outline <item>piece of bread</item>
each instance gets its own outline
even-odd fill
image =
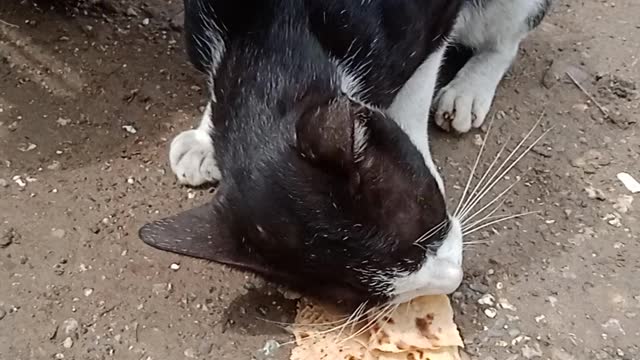
[[[344,325],[346,317],[307,300],[301,300],[298,306],[298,313],[293,330],[297,345],[292,352],[291,360],[460,360],[459,349],[463,343],[453,319],[453,312],[447,296],[425,296],[400,305],[393,312],[383,317],[373,311],[367,317],[354,324]]]

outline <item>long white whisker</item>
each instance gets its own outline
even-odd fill
[[[340,331],[337,336],[338,339],[342,334],[346,327],[350,324],[354,325],[357,321],[357,317],[360,312],[366,305],[366,301],[359,306],[358,307],[347,320],[340,329]]]
[[[504,199],[488,213],[480,219],[477,220],[471,223],[466,222],[462,224],[462,226],[463,230],[467,228],[470,228],[483,222],[489,219],[493,219],[504,216],[505,215],[500,215],[492,216],[499,210],[500,210],[506,199]]]
[[[485,148],[487,141],[489,137],[490,131],[495,117],[492,117],[480,149],[476,158],[468,179],[455,211],[453,216],[456,217],[460,209],[464,202],[477,168]]]
[[[414,244],[418,244],[427,239],[438,231],[439,231],[444,227],[447,222],[448,221],[444,220],[429,230],[418,239],[414,242]]]
[[[467,215],[484,197],[497,183],[501,181],[506,174],[514,167],[518,164],[521,159],[528,154],[531,149],[545,136],[554,128],[552,127],[544,132],[515,159],[505,170],[490,183],[484,189],[476,198],[465,210],[465,211],[462,215],[463,217]]]
[[[464,211],[467,205],[473,201],[478,193],[479,188],[484,185],[485,180],[489,174],[492,174],[492,169],[497,163],[508,144],[510,139],[508,139],[501,147],[500,149],[489,166],[484,172],[484,173],[471,192],[468,198],[461,211]]]
[[[462,230],[463,232],[467,230],[472,229],[484,223],[505,217],[511,215],[496,215],[494,216],[488,216],[476,221],[463,227]]]
[[[378,335],[384,326],[388,324],[390,319],[390,315],[396,311],[398,311],[397,310],[401,304],[397,304],[385,315],[386,316],[382,318],[384,322],[384,323],[378,330],[375,334],[376,335]],[[387,317],[386,318],[386,319],[383,318]]]
[[[390,314],[390,309],[392,309],[393,305],[394,304],[389,304],[382,308],[379,313],[370,320],[363,328],[359,330],[355,333],[344,339],[337,344],[339,344],[343,343],[357,337],[371,329],[378,320],[383,317],[389,314]]]
[[[463,235],[468,235],[478,231],[489,226],[506,221],[511,219],[518,218],[533,214],[539,213],[539,211],[530,211],[532,212],[528,212],[512,215],[506,216],[502,218],[495,220],[465,231],[463,231]]]
[[[502,163],[489,179],[486,184],[482,185],[482,190],[475,196],[473,200],[468,202],[462,212],[466,212],[476,204],[488,191],[484,191],[493,187],[489,184],[494,184],[493,182],[496,178],[499,180],[505,175],[498,176],[501,172],[504,167],[525,143],[541,122],[544,115],[544,111],[540,116],[536,122],[528,132],[521,140]],[[509,167],[509,169],[513,167],[517,160]],[[506,174],[506,172],[502,172],[502,174]],[[488,170],[485,174],[489,173]],[[482,181],[477,184],[479,185]],[[474,191],[475,194],[475,188]]]
[[[266,320],[266,321],[278,324],[281,324],[305,327],[317,327],[337,324],[341,324],[340,325],[324,330],[320,331],[316,333],[311,336],[301,339],[301,341],[307,341],[316,337],[332,333],[339,329],[342,329],[347,326],[348,322],[344,323],[350,318],[353,317],[353,318],[352,321],[354,324],[362,320],[364,318],[369,314],[373,312],[380,310],[377,307],[371,308],[366,311],[362,312],[364,309],[361,304],[358,308],[362,308],[361,312],[357,317],[352,315],[348,317],[344,317],[338,320],[334,321],[316,324],[311,324],[281,323],[273,321]],[[280,346],[285,346],[295,344],[298,340],[294,340],[282,343],[281,342]]]
[[[506,194],[510,192],[512,188],[520,182],[520,179],[519,179],[505,189],[488,203],[485,205],[480,209],[471,215],[467,217],[465,213],[465,215],[463,223],[462,222],[463,226],[466,224],[475,217],[486,210],[488,208],[498,201],[500,201]],[[501,203],[502,204],[504,203],[504,199]]]
[[[463,245],[475,245],[486,244],[490,244],[491,242],[487,240],[479,240],[477,241],[471,241],[463,242]]]

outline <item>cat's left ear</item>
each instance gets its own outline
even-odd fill
[[[158,249],[187,256],[209,260],[223,264],[268,275],[272,272],[261,262],[259,258],[247,250],[243,243],[234,237],[229,227],[230,221],[226,221],[224,210],[216,196],[213,201],[205,205],[185,211],[176,215],[144,225],[139,231],[139,237],[147,244]]]

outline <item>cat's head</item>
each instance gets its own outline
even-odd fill
[[[439,175],[433,166],[427,166],[424,157],[400,128],[384,114],[348,100],[344,95],[319,100],[315,99],[286,114],[295,124],[295,129],[281,148],[240,172],[222,170],[223,178],[212,203],[144,226],[139,233],[144,242],[160,249],[215,261],[258,273],[268,278],[285,283],[313,295],[352,302],[404,302],[421,295],[451,293],[459,286],[462,278],[462,234],[459,221],[449,216]]]

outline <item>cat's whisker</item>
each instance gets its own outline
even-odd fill
[[[475,174],[477,168],[483,153],[493,124],[495,116],[491,118],[490,123],[479,151],[471,170],[469,177],[467,181],[464,189],[454,213],[453,217],[457,217],[460,209],[466,199],[467,194]]]
[[[431,236],[436,232],[439,231],[446,225],[447,221],[446,219],[445,219],[433,227],[419,238],[418,241],[423,241]]]
[[[354,326],[357,321],[359,313],[366,307],[366,301],[365,301],[354,311],[341,328],[340,331],[337,336],[339,338],[342,334],[346,327],[350,325]]]
[[[527,212],[518,214],[505,216],[503,217],[489,222],[478,226],[477,227],[468,229],[463,231],[463,235],[466,236],[485,228],[505,221],[530,215],[535,214],[540,212],[538,211],[530,211],[532,212]]]
[[[375,334],[376,336],[382,331],[382,327],[383,327],[388,324],[391,319],[389,315],[395,312],[399,308],[400,304],[396,304],[394,308],[387,313],[386,320],[384,317],[383,319],[384,323],[378,330]]]
[[[482,176],[475,186],[471,192],[467,201],[461,210],[463,210],[474,198],[478,194],[478,190],[483,184],[489,174],[492,174],[492,170],[494,166],[495,166],[505,150],[510,141],[510,138],[508,138],[499,150],[489,166],[484,172]]]
[[[330,334],[338,330],[344,331],[342,330],[351,323],[353,328],[359,322],[360,322],[371,313],[379,311],[379,307],[374,307],[364,311],[366,307],[366,302],[360,305],[350,316],[346,316],[338,320],[329,322],[314,324],[307,324],[289,323],[272,321],[264,319],[266,321],[272,323],[285,325],[289,326],[295,326],[313,328],[339,324],[328,329],[317,332],[310,336],[301,339],[302,342],[310,340],[320,336]],[[293,340],[279,344],[283,346],[295,344],[298,340]],[[361,312],[357,315],[353,316],[357,311]]]
[[[488,169],[484,173],[480,181],[476,185],[472,193],[472,197],[468,200],[461,212],[464,213],[471,207],[473,207],[474,202],[480,198],[485,190],[496,178],[500,174],[502,170],[516,154],[518,151],[532,134],[542,118],[541,116],[534,125],[515,147],[500,164],[496,170],[492,172],[493,167],[506,147],[509,142],[505,142],[498,154]]]
[[[484,240],[480,240],[476,241],[472,241],[464,242],[463,245],[486,245],[491,243],[490,241]]]
[[[359,313],[362,313],[366,307],[366,302],[367,304],[366,300],[363,304],[364,305],[352,322],[351,321],[350,333],[353,333],[355,327],[357,323],[359,323],[361,320],[363,315]]]
[[[500,201],[500,203],[496,208],[492,210],[489,216],[493,215],[504,203],[507,200],[502,198],[511,191],[522,179],[518,179],[490,201],[478,210],[472,214],[468,216],[466,216],[462,222],[463,227],[476,217],[492,206],[498,201]]]
[[[338,320],[328,322],[311,324],[303,324],[292,322],[285,322],[272,320],[260,317],[255,318],[259,320],[271,324],[278,325],[284,327],[298,326],[301,327],[321,327],[338,324],[341,324],[349,318],[345,316],[345,317],[341,318]]]
[[[430,237],[434,234],[439,231],[446,225],[447,222],[448,221],[444,220],[429,230],[414,242],[414,244],[419,244]]]
[[[464,218],[507,174],[514,167],[529,153],[531,149],[541,141],[553,128],[553,127],[543,132],[539,137],[538,137],[513,161],[498,175],[498,171],[492,176],[490,180],[472,202],[468,205],[460,216],[464,219]],[[516,153],[523,143],[522,141],[505,161],[503,165],[510,159],[512,155]],[[523,140],[527,139],[529,135],[535,128],[534,127],[527,136]],[[536,123],[536,127],[537,125],[539,122]]]
[[[482,218],[477,220],[470,223],[471,218],[463,222],[462,227],[463,229],[471,227],[489,219],[490,219],[502,216],[503,215],[499,215],[494,217],[494,214],[499,211],[504,203],[505,203],[506,199],[502,199],[498,205],[493,209],[482,217]]]
[[[498,161],[509,143],[510,137],[501,147],[500,149],[494,157],[491,163],[487,169],[483,171],[483,173],[481,177],[472,190],[459,211],[457,215],[467,207],[470,202],[474,199],[477,194],[478,190],[483,184],[488,175],[492,173],[491,171]]]
[[[470,205],[482,192],[486,187],[487,185],[491,183],[509,161],[513,157],[529,138],[543,119],[544,111],[540,116],[536,122],[527,133],[516,146],[502,162],[498,168],[492,173],[491,172],[497,161],[509,142],[508,141],[503,145],[492,163],[489,167],[484,173],[481,179],[476,185],[472,194],[476,196],[468,200],[462,212],[464,212]],[[484,181],[489,174],[492,174],[488,180],[486,184]],[[481,192],[477,192],[477,191],[482,188]]]
[[[500,219],[506,216],[511,216],[509,215],[496,215],[494,216],[487,216],[468,225],[463,227],[462,230],[463,232],[467,230],[472,229],[489,221],[494,221],[492,220]]]
[[[338,344],[342,344],[343,343],[359,336],[365,333],[374,327],[377,321],[382,318],[389,315],[393,310],[393,304],[388,304],[380,310],[378,314],[373,317],[365,326],[353,334],[346,338],[340,341]]]

